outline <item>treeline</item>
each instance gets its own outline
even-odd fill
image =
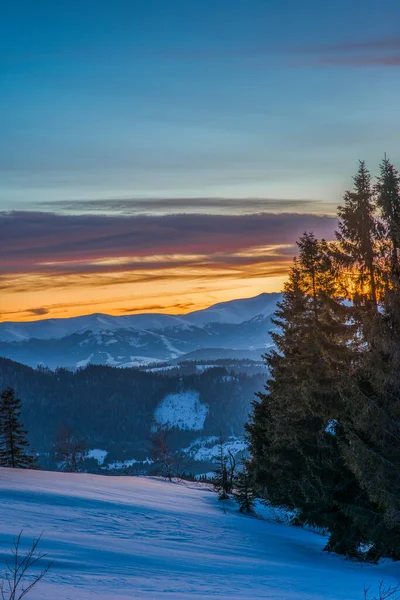
[[[11,385],[22,399],[22,419],[29,433],[29,441],[40,455],[51,452],[63,432],[71,430],[77,439],[85,439],[88,448],[101,448],[109,451],[109,460],[144,459],[149,455],[151,431],[156,407],[167,395],[192,390],[198,392],[200,403],[209,405],[203,431],[178,431],[171,434],[172,443],[185,447],[200,435],[242,435],[254,393],[262,386],[265,376],[261,373],[251,376],[241,373],[234,374],[222,367],[206,369],[203,373],[185,375],[181,373],[170,376],[169,372],[148,373],[134,369],[124,369],[92,365],[75,372],[64,369],[53,371],[42,369],[36,370],[7,359],[0,359],[0,389]]]
[[[259,493],[274,505],[286,507],[295,512],[294,522],[318,527],[329,532],[326,550],[374,561],[382,557],[400,558],[400,176],[395,167],[385,158],[380,166],[380,175],[374,183],[363,161],[354,179],[354,188],[346,193],[338,212],[339,223],[335,242],[320,241],[311,233],[305,233],[298,242],[298,257],[294,262],[274,319],[277,329],[273,335],[276,348],[265,357],[270,374],[265,393],[259,393],[247,428],[251,454],[248,470]]]

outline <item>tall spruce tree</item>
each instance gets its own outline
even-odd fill
[[[0,466],[16,468],[37,468],[37,460],[29,450],[29,444],[27,440],[27,433],[20,421],[21,411],[21,401],[15,394],[14,390],[9,386],[1,392],[0,399]]]
[[[340,256],[342,261],[352,273],[350,294],[368,304],[375,309],[377,305],[378,295],[376,254],[375,245],[381,234],[378,222],[375,216],[375,207],[371,176],[365,165],[365,161],[360,161],[360,165],[357,173],[354,177],[354,190],[345,192],[343,205],[338,207],[339,225],[339,230],[336,234],[340,249]]]
[[[344,206],[339,211],[341,233],[338,237],[340,248],[349,256],[355,283],[356,298],[349,312],[356,323],[354,339],[358,347],[348,368],[343,370],[342,380],[346,382],[344,395],[346,399],[340,417],[343,434],[339,448],[345,462],[367,495],[368,503],[359,504],[346,500],[342,509],[357,525],[371,544],[368,557],[374,559],[387,555],[400,558],[400,523],[399,498],[400,486],[396,485],[396,478],[400,478],[400,454],[398,450],[400,439],[399,415],[400,381],[400,299],[398,250],[400,246],[399,178],[396,170],[386,158],[381,165],[381,174],[376,187],[376,200],[383,217],[379,222],[375,215],[370,176],[362,162],[355,180],[356,194],[346,193]]]
[[[336,243],[327,245],[308,235],[299,240],[299,258],[295,262],[274,320],[279,330],[273,333],[276,348],[266,358],[270,374],[265,394],[259,394],[259,402],[255,402],[251,421],[247,426],[251,455],[249,467],[259,490],[271,503],[295,509],[298,521],[326,528],[330,534],[327,549],[340,553],[376,560],[383,556],[400,559],[400,279],[399,275],[400,231],[400,181],[396,169],[385,159],[375,191],[382,218],[377,218],[371,179],[363,161],[354,180],[354,190],[345,194],[343,206],[339,207],[339,230]],[[366,554],[361,551],[361,544],[370,546]]]
[[[380,209],[390,246],[390,270],[392,275],[398,280],[400,279],[400,262],[399,258],[400,246],[400,176],[399,172],[389,160],[385,157],[380,166],[380,175],[376,186],[377,198],[377,204]]]
[[[358,553],[359,544],[365,540],[359,527],[342,509],[342,504],[348,501],[363,505],[366,501],[365,496],[352,472],[345,465],[339,451],[339,444],[343,434],[338,417],[343,409],[342,371],[350,359],[351,350],[347,342],[353,327],[347,323],[347,309],[335,296],[336,288],[335,275],[327,245],[324,241],[319,242],[312,234],[305,234],[299,241],[299,258],[295,262],[273,322],[280,329],[272,335],[277,348],[265,357],[270,375],[265,394],[259,394],[259,402],[254,402],[252,419],[247,426],[251,455],[249,467],[258,488],[272,504],[286,507],[296,511],[296,521],[328,529],[331,534],[326,549],[354,556]]]
[[[347,442],[341,449],[347,466],[353,472],[361,487],[366,491],[370,503],[368,507],[355,506],[348,502],[346,509],[347,514],[356,521],[371,545],[367,558],[375,560],[383,556],[400,559],[400,288],[393,286],[385,294],[379,314],[375,317],[367,349],[363,352],[353,373],[352,382],[348,389],[350,393],[346,412],[342,420]]]

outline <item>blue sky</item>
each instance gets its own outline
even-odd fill
[[[177,313],[204,307],[216,302],[281,290],[296,251],[295,241],[306,229],[333,240],[336,208],[363,158],[374,175],[385,152],[399,166],[400,119],[398,105],[400,94],[400,0],[239,0],[78,0],[15,0],[2,7],[0,23],[0,231],[4,246],[0,279],[2,320],[73,316],[96,310],[113,314],[159,310]]]
[[[0,28],[0,208],[38,207],[41,202],[82,199],[226,197],[233,198],[313,199],[337,203],[362,157],[374,171],[385,150],[395,163],[400,161],[399,132],[400,3],[395,0],[302,1],[138,0],[106,2],[90,0],[46,2],[41,0],[12,2],[2,9]]]

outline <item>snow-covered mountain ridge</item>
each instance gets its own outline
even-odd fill
[[[0,323],[0,341],[13,342],[18,342],[30,339],[59,339],[74,334],[79,334],[89,331],[93,333],[108,331],[112,332],[123,329],[130,329],[139,331],[184,328],[202,328],[209,323],[239,324],[257,317],[270,315],[275,309],[276,303],[282,294],[276,293],[264,293],[255,297],[235,300],[217,304],[205,309],[181,315],[174,315],[158,313],[146,313],[122,316],[115,316],[99,313],[70,318],[54,319],[47,319],[25,322],[12,322],[8,321]]]
[[[49,319],[27,322],[0,322],[0,355],[34,367],[42,364],[51,368],[60,367],[78,368],[91,363],[125,367],[168,361],[191,359],[193,353],[200,354],[202,360],[207,360],[208,354],[214,359],[219,357],[250,358],[258,359],[270,344],[271,317],[281,296],[277,293],[264,294],[254,297],[217,304],[206,309],[182,315],[173,315],[152,313],[123,316],[113,316],[102,314],[95,314],[65,319]]]

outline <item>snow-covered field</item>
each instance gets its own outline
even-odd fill
[[[55,561],[51,571],[30,596],[30,600],[153,599],[195,600],[209,598],[227,599],[314,600],[362,600],[364,583],[376,590],[379,580],[384,579],[387,586],[400,580],[400,567],[394,564],[364,567],[321,552],[325,540],[315,533],[284,525],[267,522],[241,515],[233,503],[228,503],[226,515],[214,493],[205,485],[193,483],[171,483],[152,478],[116,477],[0,469],[0,542],[1,560],[5,562],[13,536],[23,529],[26,542],[43,531],[42,549]]]
[[[199,399],[200,394],[194,390],[189,390],[182,392],[168,395],[164,398],[156,409],[154,414],[156,423],[163,426],[174,427],[183,430],[202,430],[208,411],[208,405],[202,404]]]
[[[210,436],[206,437],[200,437],[193,441],[187,448],[183,449],[183,453],[191,457],[195,461],[207,461],[216,463],[220,452],[220,445],[219,438],[215,436]],[[243,437],[230,436],[228,439],[224,440],[222,444],[225,457],[230,453],[237,457],[237,462],[243,459],[245,453],[248,447],[246,442]]]

